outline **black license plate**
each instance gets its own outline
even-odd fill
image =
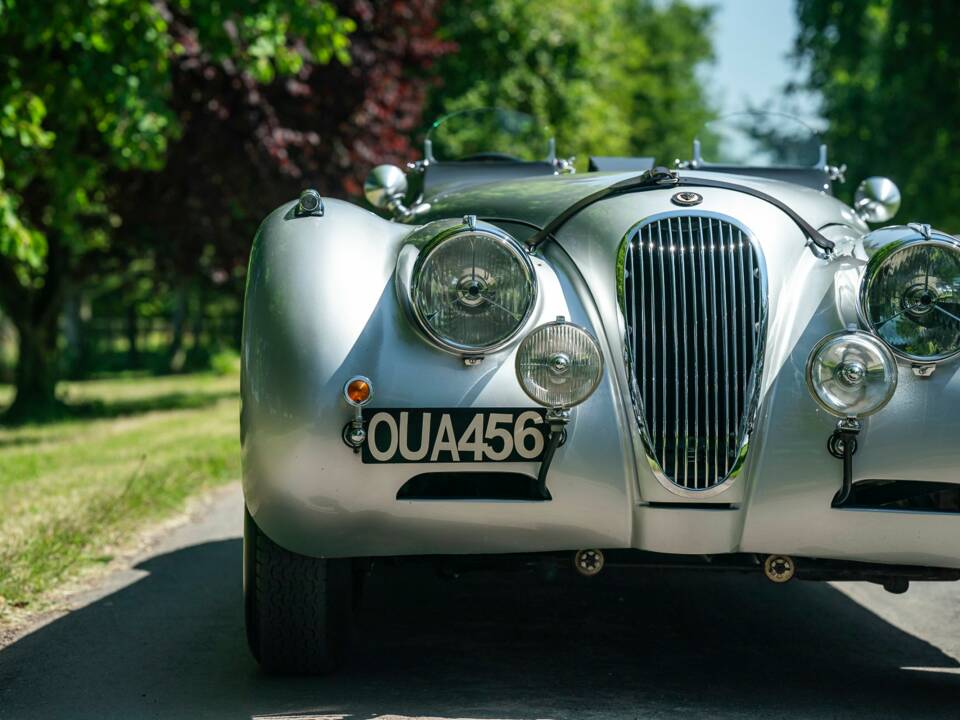
[[[362,450],[362,463],[536,462],[540,460],[544,451],[548,429],[545,423],[545,410],[536,408],[445,409],[441,408],[407,409],[386,409],[364,408],[363,415],[368,435]]]

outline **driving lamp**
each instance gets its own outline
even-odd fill
[[[603,363],[599,345],[592,335],[581,328],[558,317],[557,321],[537,327],[521,342],[516,355],[516,370],[519,383],[526,394],[537,403],[552,408],[569,408],[584,402],[596,390],[602,375]]]
[[[808,389],[818,404],[831,414],[841,417],[865,417],[882,409],[892,397],[897,387],[898,374],[896,361],[890,350],[874,336],[861,331],[842,331],[824,337],[813,349],[809,357],[806,368]]]

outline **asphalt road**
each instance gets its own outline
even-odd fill
[[[451,582],[419,569],[386,568],[372,577],[359,616],[356,648],[345,671],[331,678],[274,678],[260,674],[245,648],[241,608],[241,500],[237,492],[226,494],[202,520],[178,528],[132,570],[117,573],[83,599],[88,604],[26,636],[0,652],[0,718],[124,719],[159,718],[385,719],[390,718],[604,718],[677,717],[745,718],[960,717],[960,585],[916,585],[905,596],[891,596],[874,587],[792,583],[777,587],[755,576],[640,573],[612,569],[592,580],[563,576],[549,581],[536,575],[473,574]]]

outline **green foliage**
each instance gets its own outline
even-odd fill
[[[338,17],[332,3],[295,0],[252,2],[245,0],[73,0],[69,2],[0,0],[0,154],[0,254],[37,268],[41,264],[50,232],[57,232],[64,247],[76,252],[105,246],[117,222],[106,205],[108,175],[112,169],[162,168],[169,142],[179,134],[179,124],[170,107],[171,62],[191,44],[201,47],[209,58],[228,62],[258,82],[297,72],[305,60],[347,62],[347,35],[353,28],[352,21]],[[18,274],[29,285],[43,282],[39,276],[30,280],[22,266]]]
[[[909,0],[798,0],[797,11],[801,29],[796,45],[799,56],[810,64],[810,87],[823,94],[823,113],[830,125],[827,137],[833,161],[848,164],[847,175],[854,183],[869,175],[888,175],[900,186],[904,201],[898,221],[925,221],[955,232],[960,231],[960,208],[955,200],[960,181],[960,135],[956,131],[956,120],[960,115],[960,35],[960,4],[953,2],[917,2]],[[845,188],[850,195],[855,184]]]
[[[160,170],[190,120],[181,113],[183,86],[175,81],[190,73],[212,82],[221,78],[221,93],[257,98],[271,91],[262,84],[299,72],[306,62],[346,61],[347,36],[355,22],[338,16],[333,2],[315,0],[0,0],[0,183],[0,308],[19,330],[19,354],[16,374],[17,398],[7,413],[16,418],[58,413],[54,388],[59,371],[58,320],[68,289],[105,270],[113,239],[129,228],[117,206],[132,172]],[[163,188],[175,213],[196,199],[189,180]],[[262,136],[283,135],[264,123]],[[156,200],[153,196],[136,208],[141,212]],[[216,113],[218,98],[210,98],[207,106]],[[231,151],[252,138],[236,138]],[[179,234],[190,235],[190,225]]]
[[[222,376],[239,375],[240,367],[240,357],[236,350],[225,348],[213,354],[210,359],[210,369],[215,375]]]
[[[216,60],[228,59],[247,71],[259,83],[269,83],[277,75],[295,75],[307,60],[323,64],[335,59],[344,64],[349,63],[348,34],[356,28],[353,20],[338,16],[335,8],[330,2],[306,2],[272,1],[253,3],[249,0],[221,0],[217,2],[202,0],[176,0],[174,4],[178,12],[191,15],[201,46]],[[291,38],[300,38],[303,44],[299,47],[291,43]]]
[[[712,47],[707,35],[711,11],[692,8],[682,2],[663,3],[652,0],[599,0],[586,6],[576,0],[556,0],[550,3],[532,3],[521,0],[470,0],[445,5],[440,35],[458,44],[459,51],[441,59],[434,70],[441,80],[432,99],[433,119],[446,112],[482,107],[501,107],[529,113],[552,125],[561,155],[577,154],[580,166],[585,166],[587,154],[650,154],[667,164],[687,154],[696,129],[711,115],[696,75],[697,67],[712,58]]]

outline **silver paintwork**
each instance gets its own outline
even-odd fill
[[[775,207],[742,193],[704,187],[700,210],[734,217],[753,231],[766,259],[769,292],[767,342],[755,429],[738,481],[715,498],[698,498],[693,507],[658,481],[648,462],[631,403],[630,378],[623,350],[624,322],[615,281],[619,245],[631,226],[671,209],[670,189],[610,197],[575,216],[531,258],[540,291],[528,328],[562,316],[587,329],[599,342],[606,370],[594,395],[571,412],[567,442],[558,449],[548,479],[552,501],[396,501],[396,492],[412,475],[429,470],[479,469],[477,464],[362,464],[340,437],[354,410],[343,400],[342,384],[355,373],[368,376],[377,388],[376,407],[523,407],[529,402],[517,382],[513,366],[516,342],[490,352],[481,365],[465,367],[462,359],[437,350],[409,320],[399,298],[404,246],[420,229],[384,220],[345,202],[325,199],[325,217],[295,217],[293,202],[270,214],[257,233],[251,259],[244,322],[241,430],[246,503],[260,528],[283,547],[316,556],[489,553],[631,547],[660,552],[705,554],[735,551],[960,568],[960,517],[948,514],[830,508],[841,479],[840,463],[824,449],[837,421],[812,401],[803,373],[810,349],[826,335],[859,324],[853,297],[866,261],[866,249],[824,261],[807,252],[802,232]],[[956,409],[960,403],[960,362],[943,362],[932,377],[915,377],[908,362],[899,365],[899,387],[889,406],[863,422],[855,468],[858,477],[960,483]],[[500,218],[497,225],[522,240],[575,199],[629,175],[590,173],[489,185],[429,198],[433,206],[423,219]],[[816,227],[839,225],[861,238],[868,229],[852,209],[825,194],[772,180],[729,178],[778,196]],[[535,475],[536,465],[507,462],[496,469]]]

